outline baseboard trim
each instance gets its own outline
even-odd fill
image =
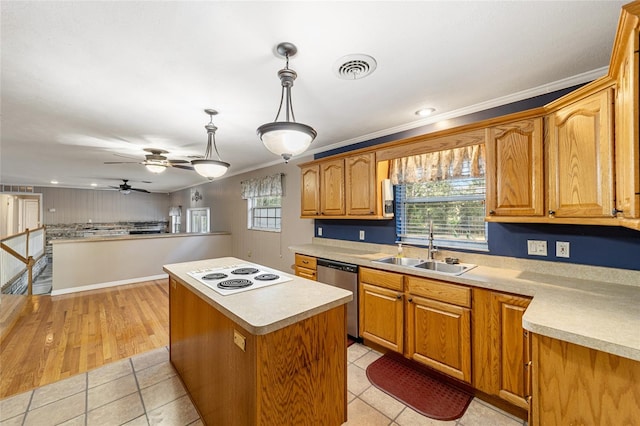
[[[51,296],[54,296],[72,293],[106,288],[111,287],[147,281],[162,279],[166,279],[168,276],[168,274],[158,274],[160,275],[149,276],[123,280],[101,283],[93,284],[84,286],[74,287],[62,289],[52,289]]]

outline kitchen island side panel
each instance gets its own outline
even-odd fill
[[[285,425],[308,424],[339,425],[346,421],[347,392],[346,387],[346,327],[345,304],[264,335],[252,335],[190,290],[175,277],[170,276],[170,297],[170,346],[171,360],[205,423],[211,425]],[[245,351],[234,343],[234,331],[245,339]]]

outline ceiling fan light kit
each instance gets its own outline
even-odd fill
[[[280,105],[274,122],[268,123],[258,127],[257,133],[265,147],[271,152],[282,157],[287,162],[294,156],[300,154],[305,151],[316,137],[317,133],[312,127],[295,121],[291,98],[291,88],[297,76],[296,72],[289,68],[289,58],[297,53],[297,47],[291,43],[284,42],[279,44],[276,49],[277,53],[286,59],[286,65],[284,69],[279,70],[278,75],[282,85]],[[284,115],[285,121],[277,121],[284,106]]]
[[[205,127],[208,135],[208,139],[204,159],[192,160],[191,163],[197,173],[211,180],[223,176],[227,171],[231,164],[222,161],[218,152],[215,140],[215,134],[217,127],[212,122],[214,115],[217,115],[217,111],[210,109],[206,109],[204,112],[210,116],[210,122]],[[211,159],[212,154],[214,151],[218,159],[217,160]]]

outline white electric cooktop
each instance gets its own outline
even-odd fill
[[[253,290],[272,285],[283,283],[293,279],[285,275],[282,272],[256,264],[246,263],[238,263],[240,264],[231,265],[220,268],[214,268],[204,269],[188,272],[190,276],[222,295],[228,295]]]

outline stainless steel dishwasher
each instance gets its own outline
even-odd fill
[[[319,282],[334,286],[353,292],[353,300],[347,304],[347,334],[357,339],[359,338],[358,329],[358,266],[351,264],[325,259],[317,259],[317,279]]]

